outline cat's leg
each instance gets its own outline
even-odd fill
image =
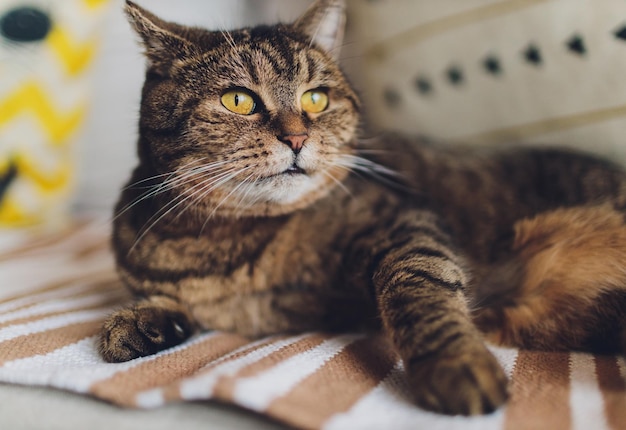
[[[481,335],[470,319],[464,291],[468,283],[468,275],[462,260],[456,253],[449,237],[438,225],[437,219],[429,212],[413,211],[404,214],[388,227],[358,239],[354,255],[364,263],[373,282],[373,291],[383,325],[403,360],[412,391],[418,404],[427,409],[441,413],[470,415],[490,413],[507,400],[507,378],[498,362],[485,346]]]
[[[104,359],[109,362],[123,362],[139,357],[154,354],[162,350],[178,345],[191,336],[195,329],[195,325],[190,314],[186,308],[176,301],[166,296],[151,296],[128,307],[117,311],[108,317],[104,324],[100,335],[99,352]]]

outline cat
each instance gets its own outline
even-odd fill
[[[358,139],[361,101],[336,63],[346,17],[342,0],[318,0],[294,23],[215,32],[168,23],[128,0],[125,11],[144,44],[148,65],[140,112],[139,162],[117,205],[112,239],[120,278],[136,296],[136,302],[112,314],[103,325],[98,351],[109,362],[122,362],[178,345],[198,330],[226,330],[252,337],[310,330],[384,330],[404,363],[406,376],[417,406],[440,413],[470,415],[490,413],[507,401],[507,377],[484,340],[525,348],[621,352],[626,344],[626,267],[626,173],[611,163],[582,154],[549,149],[465,150],[400,135],[384,135],[368,145],[382,150],[368,154]]]

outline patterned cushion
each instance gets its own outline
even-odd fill
[[[41,223],[57,224],[67,211],[74,181],[74,142],[85,115],[89,94],[88,70],[94,56],[97,43],[96,28],[108,0],[67,0],[56,2],[9,0],[0,4],[0,228]]]
[[[353,34],[362,44],[357,78],[367,105],[370,122],[376,126],[421,133],[448,140],[500,144],[521,140],[535,142],[564,143],[601,152],[626,161],[626,145],[622,142],[626,128],[626,1],[603,0],[601,6],[592,0],[474,0],[454,1],[428,0],[352,1]]]

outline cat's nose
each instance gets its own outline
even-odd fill
[[[279,136],[279,140],[288,145],[292,149],[295,154],[298,154],[301,150],[303,146],[305,141],[309,138],[308,134],[302,133],[303,134],[298,134]]]

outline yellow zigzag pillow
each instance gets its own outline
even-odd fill
[[[97,29],[109,0],[67,0],[55,2],[36,0],[9,0],[0,4],[0,227],[16,227],[38,224],[59,224],[67,215],[72,194],[75,172],[74,148],[78,130],[83,122],[89,97],[89,67],[92,63],[98,42]]]

